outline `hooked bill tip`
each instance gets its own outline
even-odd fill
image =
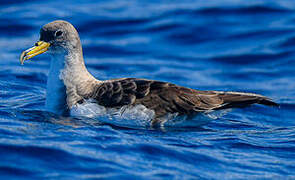
[[[26,60],[26,51],[24,51],[21,53],[20,60],[21,65],[23,65],[25,60]]]

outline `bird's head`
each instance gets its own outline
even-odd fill
[[[35,45],[31,48],[22,52],[20,59],[21,64],[23,64],[25,60],[31,59],[33,57],[43,53],[47,51],[57,54],[60,53],[68,53],[68,51],[80,50],[81,46],[79,37],[78,33],[74,27],[68,22],[60,20],[58,20],[49,23],[43,26],[40,31],[40,37],[39,41],[35,43]]]

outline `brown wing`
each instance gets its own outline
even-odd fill
[[[150,84],[154,81],[150,81],[141,79],[127,78],[123,78],[125,79],[117,79],[106,81],[102,83],[97,84],[93,89],[92,93],[88,95],[86,95],[86,98],[93,98],[97,100],[98,104],[99,104],[106,107],[119,107],[125,105],[130,105],[134,104],[137,99],[141,99],[149,94],[149,88]]]
[[[164,82],[142,79],[127,78],[123,79],[119,79],[107,81],[96,85],[92,93],[85,98],[93,98],[97,100],[98,104],[108,107],[119,107],[125,105],[129,105],[142,104],[148,108],[154,110],[156,114],[156,117],[160,117],[168,113],[191,114],[197,112],[245,106],[255,103],[274,106],[278,105],[266,97],[260,95],[248,93],[229,92],[209,91],[200,91],[187,88]]]

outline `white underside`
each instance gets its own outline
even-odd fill
[[[88,100],[81,104],[74,105],[70,111],[71,116],[80,117],[84,117],[96,119],[106,121],[109,123],[121,126],[150,126],[152,121],[155,116],[155,112],[152,110],[147,108],[143,105],[129,106],[124,106],[118,109],[116,108],[106,108],[97,104],[94,100]],[[187,116],[178,116],[178,113],[168,114],[162,118],[163,123],[160,125],[163,126],[184,127],[188,127],[199,126],[207,123],[213,120],[221,117],[229,111],[231,110],[229,108],[228,110],[216,111],[202,113],[190,120]]]
[[[154,117],[155,116],[155,112],[154,111],[149,109],[142,105],[130,106],[123,106],[120,108],[107,108],[103,106],[98,105],[94,100],[87,100],[87,101],[81,104],[77,104],[72,107],[70,111],[70,115],[72,116],[81,117],[85,117],[97,119],[97,118],[101,119],[101,117],[108,117],[103,119],[112,120],[109,122],[114,123],[136,126],[145,126],[149,125],[151,121]]]

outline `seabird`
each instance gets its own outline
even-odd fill
[[[72,109],[80,104],[87,103],[92,103],[105,108],[120,109],[123,107],[133,107],[139,105],[143,106],[149,110],[153,111],[153,116],[151,119],[151,126],[158,125],[164,122],[164,117],[168,114],[172,114],[193,116],[199,113],[238,107],[244,107],[255,103],[270,106],[277,106],[278,104],[274,102],[269,98],[258,94],[237,92],[211,91],[202,91],[179,86],[171,83],[145,79],[127,78],[114,79],[102,81],[94,78],[87,70],[84,62],[80,40],[78,33],[71,23],[62,20],[58,20],[49,23],[43,26],[40,31],[40,40],[31,48],[23,52],[20,57],[21,65],[26,60],[48,51],[51,56],[51,61],[47,84],[47,88],[46,101],[45,105],[47,110],[60,115],[70,115]],[[96,111],[93,107],[90,111]]]

